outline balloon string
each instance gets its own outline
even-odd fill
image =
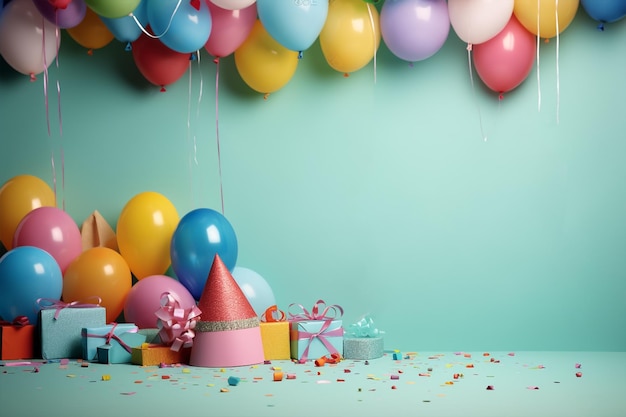
[[[538,112],[542,111],[541,110],[541,91],[540,68],[540,45],[541,41],[540,34],[540,0],[537,0],[537,7],[538,11],[537,16],[537,40],[536,49],[537,71],[537,75],[538,97]]]
[[[191,201],[192,207],[196,207],[195,203],[195,199],[193,175],[193,161],[197,166],[196,152],[196,148],[195,137],[192,143],[191,136],[191,125],[190,121],[191,107],[191,100],[192,78],[192,67],[190,64],[189,69],[188,94],[188,103],[187,126],[187,142],[192,144],[193,153],[190,153],[188,162],[189,166],[190,187],[190,191]]]
[[[57,78],[56,82],[57,90],[57,104],[58,108],[59,130],[60,135],[59,139],[61,162],[62,191],[63,196],[62,201],[62,208],[65,212],[66,208],[65,195],[65,170],[64,151],[62,139],[63,133],[62,113],[61,108],[61,91],[60,82],[58,76],[60,71],[59,66],[59,61],[58,52],[60,48],[60,32],[58,24],[58,12],[56,16],[57,22],[55,29],[56,50],[57,52],[55,58],[55,63],[57,71]]]
[[[371,8],[372,6],[368,2],[367,7],[371,25],[372,26],[373,48],[373,56],[374,78],[374,83],[376,83],[377,79],[377,52],[376,39],[377,39],[374,19],[372,13]]]
[[[221,207],[222,215],[224,215],[224,201],[223,184],[222,175],[221,156],[220,145],[219,122],[219,83],[220,61],[218,57],[214,61],[216,65],[215,92],[215,117],[216,137],[217,153],[218,163],[219,177],[220,189]]]
[[[559,25],[559,19],[558,14],[559,0],[555,0],[556,37],[556,90],[557,96],[556,121],[559,125],[560,101],[560,80],[559,59],[559,30],[560,32]]]
[[[148,32],[139,21],[135,15],[132,12],[128,15],[133,18],[136,24],[144,34],[153,39],[157,39],[165,35],[169,30],[173,21],[173,19],[177,12],[183,0],[178,0],[177,4],[169,20],[168,24],[163,33],[159,35],[154,35]]]
[[[43,88],[46,119],[48,135],[50,138],[51,134],[49,112],[48,89],[48,75],[46,51],[46,45],[45,41],[46,37],[45,28],[46,26],[45,19],[42,15],[42,55],[44,70]],[[51,164],[53,179],[53,189],[55,196],[55,200],[57,200],[57,181],[56,168],[54,154],[54,147],[50,143],[51,160]]]
[[[485,136],[480,108],[475,90],[473,75],[472,66],[471,53],[473,45],[470,43],[467,44],[468,61],[468,65],[470,80],[474,102],[475,102],[478,114],[481,134],[482,137],[485,142],[487,141],[487,137]]]
[[[202,100],[203,92],[203,76],[200,65],[200,57],[201,55],[199,49],[196,54],[198,65],[198,72],[200,75],[200,83],[197,103],[196,112],[196,126],[200,117],[200,108]],[[194,148],[194,158],[196,165],[198,165],[197,156],[197,136],[194,132],[193,140]]]

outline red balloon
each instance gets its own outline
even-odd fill
[[[143,33],[140,37],[132,43],[132,53],[136,66],[144,77],[153,84],[162,87],[163,92],[165,86],[172,84],[182,77],[189,65],[190,57],[190,53],[180,53],[169,48],[157,38],[153,38]]]
[[[512,16],[504,29],[491,39],[483,43],[473,45],[473,60],[476,71],[485,85],[495,92],[502,93],[512,90],[522,83],[527,77],[531,70],[535,61],[536,37],[521,25],[515,16]]]
[[[257,17],[257,9],[256,2],[247,7],[239,10],[229,10],[219,7],[210,0],[204,0],[208,5],[212,19],[212,27],[210,35],[205,45],[205,49],[213,56],[219,58],[227,56],[234,52],[246,39],[250,33]]]

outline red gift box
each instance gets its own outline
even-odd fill
[[[12,323],[6,322],[0,322],[0,359],[4,360],[23,359],[29,359],[34,358],[34,347],[36,326],[29,324],[27,317],[18,317]]]

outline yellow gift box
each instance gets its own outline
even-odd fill
[[[190,354],[191,348],[182,348],[178,351],[172,350],[170,346],[144,343],[141,346],[132,348],[131,359],[131,363],[138,365],[147,366],[166,364],[168,365],[181,363],[185,364],[189,363]]]
[[[268,308],[261,317],[260,326],[262,342],[265,360],[290,360],[290,333],[289,323],[285,318],[285,314],[274,305]],[[273,313],[276,312],[280,314],[280,318],[276,319]]]

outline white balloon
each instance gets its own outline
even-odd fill
[[[478,44],[483,43],[496,36],[508,23],[513,13],[514,5],[514,0],[448,0],[448,5],[450,22],[453,28],[460,39],[471,44]]]
[[[257,0],[208,0],[212,3],[219,7],[223,9],[230,10],[238,10],[243,9],[255,3]]]
[[[10,66],[17,71],[27,75],[35,75],[44,71],[56,58],[60,44],[60,36],[55,25],[43,17],[32,0],[13,0],[5,6],[0,22],[0,54]]]

